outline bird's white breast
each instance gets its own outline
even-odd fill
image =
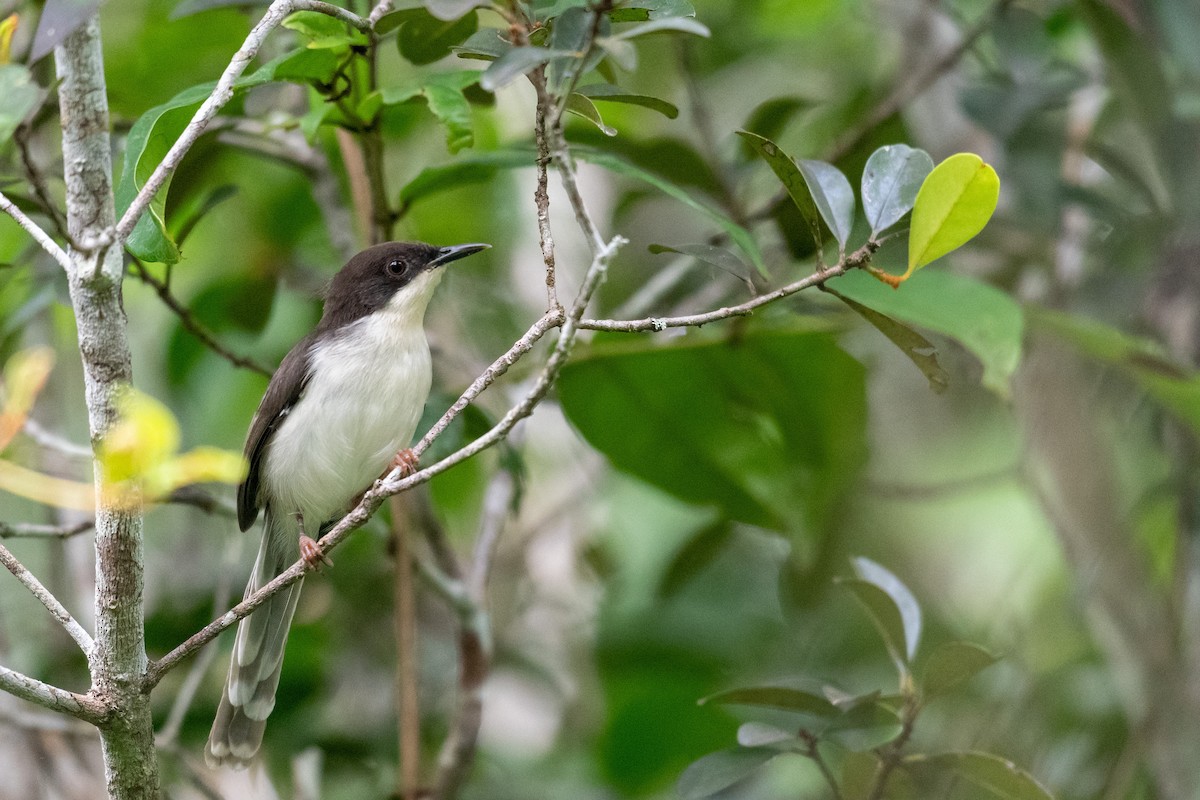
[[[422,323],[425,307],[441,271],[418,277],[423,284],[398,293],[387,307],[351,324],[333,336],[320,341],[312,348],[308,383],[299,401],[292,408],[270,441],[263,478],[265,497],[277,515],[303,511],[308,534],[315,537],[318,525],[338,515],[385,470],[398,450],[409,445],[431,386],[430,355]]]

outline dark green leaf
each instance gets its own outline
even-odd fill
[[[896,604],[888,594],[873,583],[859,579],[846,579],[839,582],[850,590],[866,611],[880,633],[891,657],[902,671],[907,671],[906,645],[904,624]]]
[[[578,93],[598,102],[610,102],[630,104],[640,106],[654,110],[671,119],[677,118],[679,113],[678,108],[665,100],[644,95],[629,93],[619,87],[604,83],[597,83],[578,88]]]
[[[813,101],[799,97],[781,97],[769,100],[758,106],[752,113],[743,127],[746,131],[768,140],[776,139],[794,115],[813,106]],[[740,144],[743,152],[748,159],[756,153],[754,146],[749,140],[744,139]]]
[[[377,35],[382,36],[396,30],[408,20],[426,16],[426,10],[420,6],[397,9],[386,14],[376,23],[375,28]]]
[[[669,17],[694,17],[696,13],[692,3],[687,0],[625,0],[617,5],[608,15],[613,22],[635,22],[659,19]]]
[[[569,10],[577,8],[584,9],[590,4],[590,0],[554,0],[554,2],[543,2],[535,4],[536,6],[535,11],[537,19],[545,21],[555,19]]]
[[[894,740],[901,733],[903,725],[895,712],[875,702],[856,705],[834,721],[820,733],[821,737],[832,741],[853,752],[865,752]]]
[[[872,237],[892,226],[913,207],[919,190],[925,178],[933,169],[933,160],[925,151],[912,148],[902,144],[884,146],[874,152],[868,160],[862,177],[861,194],[865,214],[871,226]]]
[[[914,658],[919,644],[922,627],[922,616],[918,602],[909,589],[892,573],[872,560],[862,557],[856,557],[851,561],[859,578],[872,584],[888,594],[902,618],[904,653],[908,663]]]
[[[910,755],[901,762],[905,769],[916,773],[952,771],[1003,800],[1054,800],[1050,792],[1035,779],[1012,762],[992,754],[980,752],[957,752],[932,755]]]
[[[702,529],[690,538],[674,555],[668,565],[658,585],[657,594],[660,598],[669,598],[676,594],[699,573],[705,569],[725,548],[732,536],[733,529],[726,521],[720,521]]]
[[[542,47],[514,47],[495,60],[487,69],[480,80],[480,85],[485,89],[493,92],[540,65],[557,58],[573,58],[578,55],[572,51],[560,51]]]
[[[36,62],[51,52],[55,47],[78,29],[96,12],[100,5],[100,0],[47,0],[42,10],[29,55],[29,63]]]
[[[1171,90],[1160,61],[1158,51],[1144,32],[1135,31],[1116,9],[1102,0],[1081,0],[1078,5],[1082,18],[1091,30],[1105,58],[1108,83],[1135,120],[1155,139],[1165,129],[1171,114]]]
[[[772,141],[749,131],[736,132],[766,161],[781,182],[808,225],[813,237],[819,248],[822,240],[822,219],[807,181],[794,159],[785,153]]]
[[[705,263],[709,264],[744,280],[749,280],[750,270],[739,258],[729,251],[712,245],[704,244],[689,244],[674,246],[651,244],[648,249],[652,253],[658,254],[665,253],[674,253],[690,256]]]
[[[482,28],[472,35],[465,42],[451,49],[462,58],[472,58],[484,60],[496,60],[513,49],[513,45],[507,40],[503,38],[500,30],[492,28]]]
[[[179,210],[174,221],[172,236],[181,245],[200,221],[217,206],[237,193],[238,189],[235,185],[227,184],[206,190],[195,197],[184,207]]]
[[[32,79],[30,72],[25,66],[16,64],[1,64],[0,69],[0,98],[4,98],[0,105],[0,145],[8,141],[19,126],[41,101],[43,91]]]
[[[439,192],[489,180],[500,170],[534,166],[535,154],[531,151],[512,150],[483,153],[460,158],[446,165],[425,168],[400,191],[400,202],[405,205]]]
[[[827,285],[823,290],[839,298],[866,321],[878,330],[902,351],[921,371],[926,377],[932,390],[937,393],[943,392],[949,385],[949,377],[938,361],[936,347],[927,339],[911,328],[891,318],[853,300]]]
[[[1004,397],[1008,396],[1010,379],[1020,360],[1024,327],[1024,318],[1020,306],[1006,293],[975,280],[944,271],[926,270],[917,274],[896,291],[860,271],[855,271],[830,281],[830,286],[848,297],[883,314],[951,337],[975,355],[983,364],[983,385]]]
[[[577,147],[574,152],[578,158],[605,168],[617,173],[645,182],[707,216],[727,232],[732,240],[743,250],[760,273],[765,274],[765,267],[753,236],[743,227],[730,219],[723,213],[694,197],[679,187],[657,175],[610,154],[589,148]]]
[[[752,687],[724,691],[703,699],[701,703],[715,703],[759,706],[809,714],[822,717],[836,718],[840,715],[839,709],[824,697],[797,689],[785,687]]]
[[[922,685],[926,698],[930,699],[946,693],[969,680],[981,671],[997,661],[997,657],[978,646],[967,642],[956,641],[946,643],[935,649],[926,662],[924,679]]]
[[[735,347],[690,336],[668,347],[658,347],[653,337],[636,337],[600,346],[565,366],[559,387],[562,409],[579,432],[618,467],[687,501],[719,509],[726,517],[779,529],[822,528],[840,492],[848,485],[864,454],[863,368],[812,322],[802,329],[751,331]],[[663,434],[672,438],[672,448],[659,447]]]
[[[681,800],[701,800],[712,796],[748,777],[755,771],[779,753],[775,750],[767,749],[737,748],[709,754],[694,762],[683,772],[675,788]]]
[[[478,17],[474,12],[453,21],[439,19],[430,13],[409,17],[400,27],[397,43],[401,56],[413,64],[422,65],[433,63],[448,55],[453,47],[461,45],[478,30]]]

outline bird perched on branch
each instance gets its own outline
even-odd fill
[[[238,490],[238,519],[241,530],[248,530],[262,509],[265,519],[261,544],[246,591],[247,598],[296,561],[298,553],[313,565],[324,556],[307,530],[318,536],[323,525],[341,516],[375,479],[392,466],[415,467],[415,458],[408,448],[432,384],[430,354],[423,325],[425,311],[445,265],[489,247],[481,243],[438,248],[423,243],[391,242],[369,248],[353,257],[333,278],[325,298],[323,315],[316,329],[292,348],[272,377],[251,424],[244,451],[250,471]],[[267,718],[274,706],[288,631],[303,583],[298,581],[272,597],[239,623],[228,678],[204,755],[209,765],[245,766],[260,749]]]

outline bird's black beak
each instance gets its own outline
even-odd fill
[[[439,249],[438,254],[426,266],[431,269],[440,267],[491,247],[489,243],[472,243],[443,247]]]

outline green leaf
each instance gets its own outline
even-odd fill
[[[744,280],[749,280],[751,270],[735,255],[726,249],[706,244],[689,244],[674,246],[658,244],[651,244],[648,249],[653,254],[672,253],[690,256],[705,263],[707,263]]]
[[[935,649],[926,662],[924,678],[922,686],[926,699],[931,699],[946,693],[972,678],[981,671],[998,661],[997,657],[977,645],[967,642],[956,641],[946,643]]]
[[[719,521],[702,529],[688,540],[673,556],[659,582],[656,594],[661,598],[668,598],[677,594],[696,575],[705,569],[725,548],[732,537],[733,529],[726,521]]]
[[[648,34],[664,32],[680,32],[705,37],[710,37],[711,33],[707,27],[693,18],[689,17],[659,17],[615,33],[612,37],[619,41],[626,41]]]
[[[184,90],[167,102],[145,112],[134,124],[126,138],[124,162],[120,181],[114,193],[118,217],[128,208],[136,195],[191,119],[195,111],[211,92],[216,83],[206,83]],[[180,259],[178,248],[168,232],[165,217],[165,207],[170,179],[157,193],[137,223],[127,242],[128,249],[137,257],[147,262],[175,263]],[[298,51],[283,55],[235,82],[233,92],[237,96],[252,88],[277,79],[277,70],[288,75],[313,72],[337,59],[330,51],[315,51],[301,58]]]
[[[878,312],[846,296],[829,286],[823,286],[823,291],[836,296],[855,312],[879,331],[901,350],[926,377],[932,390],[937,393],[943,393],[949,385],[949,374],[939,365],[936,346],[915,330],[884,314]]]
[[[902,291],[894,291],[860,271],[854,271],[829,282],[837,291],[874,310],[907,323],[951,337],[976,356],[983,365],[982,384],[1003,397],[1009,396],[1009,382],[1020,360],[1024,327],[1024,316],[1020,306],[1006,293],[973,279],[941,271],[924,271],[905,284]]]
[[[876,702],[857,704],[819,733],[821,737],[837,743],[851,752],[863,752],[874,749],[895,739],[902,731],[903,727],[901,721],[895,712]]]
[[[909,239],[908,270],[899,280],[905,280],[916,270],[958,248],[974,237],[984,228],[997,206],[1000,184],[994,169],[975,154],[959,153],[946,159],[927,176],[918,193],[913,211]]]
[[[459,45],[451,49],[462,58],[471,58],[485,60],[496,60],[513,49],[513,45],[507,40],[502,37],[502,31],[494,28],[481,28]]]
[[[400,198],[402,205],[407,205],[434,194],[467,185],[482,183],[491,179],[500,170],[534,166],[536,155],[533,151],[515,150],[505,150],[464,156],[449,164],[425,168],[412,180],[401,189]]]
[[[868,160],[862,177],[861,192],[865,214],[871,226],[871,238],[893,225],[913,208],[919,188],[933,168],[932,158],[925,151],[912,148],[902,144],[881,147],[873,153]]]
[[[33,80],[27,67],[17,64],[2,64],[0,68],[0,97],[4,98],[0,105],[0,144],[7,142],[23,121],[40,103],[43,91]]]
[[[899,610],[889,594],[874,584],[862,579],[844,579],[838,582],[848,588],[866,611],[882,637],[889,654],[902,672],[907,672],[907,664],[905,634],[905,626]]]
[[[450,53],[452,48],[462,44],[478,30],[478,17],[474,12],[450,21],[440,19],[429,13],[408,17],[400,27],[397,43],[400,55],[414,65],[424,65],[438,61]]]
[[[1200,433],[1200,373],[1169,358],[1161,346],[1150,340],[1129,335],[1102,323],[1085,317],[1029,306],[1026,310],[1031,324],[1037,330],[1050,333],[1070,343],[1090,357],[1114,366],[1138,385],[1151,397],[1195,432]]]
[[[348,46],[353,43],[364,41],[363,34],[350,28],[347,24],[329,15],[313,11],[297,11],[290,15],[282,22],[282,26],[295,31],[308,40],[307,47],[311,49],[334,49]]]
[[[609,12],[609,18],[614,22],[632,22],[659,19],[667,17],[694,17],[696,13],[694,6],[687,0],[626,0],[617,4],[618,7]]]
[[[792,157],[785,153],[771,140],[750,131],[741,130],[737,132],[769,165],[786,190],[807,224],[819,249],[822,239],[821,214],[818,209],[807,180]]]
[[[921,611],[918,602],[909,589],[892,573],[877,563],[864,557],[857,557],[852,560],[853,567],[859,578],[872,584],[886,592],[896,606],[902,620],[904,651],[907,662],[912,662],[919,644],[922,625]]]
[[[723,691],[699,701],[703,704],[714,703],[759,706],[832,718],[839,716],[841,712],[836,706],[825,698],[802,690],[785,687],[750,687]]]
[[[795,163],[802,174],[820,214],[839,245],[839,254],[844,252],[853,226],[855,201],[852,187],[844,174],[831,164],[817,160],[801,159]]]
[[[451,21],[459,19],[476,7],[487,6],[491,4],[486,0],[421,0],[424,6],[432,16],[442,21]]]
[[[480,81],[481,88],[493,92],[540,65],[557,58],[575,58],[579,54],[568,50],[559,50],[543,47],[524,46],[526,47],[514,47],[495,60],[484,73]]]
[[[572,149],[577,158],[602,167],[616,173],[645,182],[704,215],[721,227],[748,257],[761,274],[766,275],[766,269],[753,236],[743,227],[718,210],[694,197],[684,190],[656,174],[643,169],[614,155],[590,148],[578,147]]]
[[[718,793],[745,779],[779,753],[775,750],[762,748],[737,748],[714,752],[690,764],[677,781],[676,790],[681,800],[702,800]]]
[[[617,130],[605,124],[595,104],[587,97],[578,93],[572,93],[568,98],[566,106],[567,111],[592,123],[607,136],[617,136]]]
[[[606,83],[598,83],[580,87],[577,92],[594,101],[601,102],[610,102],[636,105],[654,110],[670,119],[674,119],[678,117],[679,112],[676,106],[662,99],[628,92],[616,86]]]
[[[801,751],[804,747],[804,743],[792,732],[770,725],[754,722],[749,722],[739,726],[737,733],[738,744],[745,748],[766,747],[783,752],[794,751]]]
[[[933,771],[952,771],[1003,800],[1055,800],[1050,792],[1029,774],[1008,760],[992,754],[980,752],[955,752],[932,755],[914,755],[906,757],[901,763],[904,768],[918,774]]]
[[[565,366],[558,389],[562,408],[574,427],[617,467],[686,501],[719,510],[725,517],[782,530],[821,530],[865,456],[863,368],[814,323],[784,330],[755,330],[741,336],[736,348],[698,336],[686,336],[665,347],[657,346],[656,337],[645,336],[608,340]],[[670,449],[659,446],[665,434],[673,441]]]

